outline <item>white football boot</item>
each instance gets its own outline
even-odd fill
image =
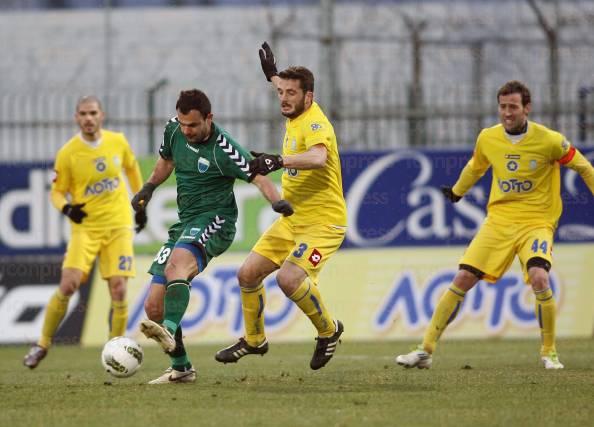
[[[564,365],[559,361],[557,353],[555,351],[551,351],[547,356],[541,356],[541,361],[543,362],[545,369],[553,369],[555,370],[564,368]]]
[[[412,368],[416,367],[420,369],[429,369],[432,364],[432,355],[427,352],[423,350],[422,346],[418,346],[418,347],[409,353],[404,355],[400,355],[395,358],[396,362],[400,365],[406,368]]]
[[[148,384],[162,384],[185,383],[192,383],[196,381],[196,370],[192,367],[186,371],[179,371],[175,370],[170,366],[161,376],[153,380],[148,382]]]
[[[166,353],[168,353],[174,350],[176,346],[175,340],[172,334],[163,326],[153,321],[148,319],[143,319],[140,324],[140,330],[147,338],[155,340],[161,347]]]

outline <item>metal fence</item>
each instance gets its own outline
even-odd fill
[[[472,145],[480,129],[497,123],[496,88],[486,88],[487,96],[476,97],[470,87],[442,85],[438,87],[424,87],[423,102],[411,107],[410,88],[405,86],[340,92],[340,103],[331,116],[342,150],[374,150],[413,146],[459,147]],[[0,157],[4,160],[50,160],[64,143],[78,131],[73,118],[76,101],[80,93],[55,92],[28,94],[0,94]],[[279,150],[283,129],[283,118],[278,111],[278,105],[273,93],[264,93],[247,89],[210,93],[215,120],[228,130],[240,143],[257,150]],[[158,91],[144,90],[121,91],[102,98],[108,119],[104,127],[125,133],[135,151],[140,155],[155,153],[162,137],[163,124],[173,116],[177,93],[165,87]],[[566,84],[561,89],[562,99],[558,130],[578,145],[594,145],[594,87]],[[551,107],[538,96],[547,88],[533,88],[533,120],[550,126]]]

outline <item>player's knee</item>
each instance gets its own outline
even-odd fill
[[[255,269],[245,264],[243,264],[239,269],[237,273],[237,278],[240,286],[245,287],[254,287],[258,286],[262,279],[257,273]]]
[[[543,258],[537,257],[529,259],[526,265],[528,272],[530,283],[534,291],[541,291],[546,290],[549,286],[549,272],[551,265],[549,261]]]
[[[461,265],[460,268],[456,275],[454,279],[454,284],[460,289],[465,292],[469,290],[479,281],[482,276],[478,270],[472,271],[467,268],[463,268]]]
[[[125,277],[111,277],[109,281],[110,292],[112,299],[119,301],[124,300],[126,296],[127,280]]]

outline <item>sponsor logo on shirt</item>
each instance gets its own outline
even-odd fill
[[[101,194],[106,191],[109,192],[115,191],[119,187],[120,181],[118,177],[111,178],[105,178],[97,182],[90,184],[86,187],[84,195],[86,196],[93,195],[97,195]]]
[[[531,191],[533,187],[532,181],[528,180],[523,181],[516,179],[511,179],[507,180],[499,180],[498,185],[500,189],[503,193],[523,193]]]
[[[507,159],[513,159],[518,160],[522,157],[520,155],[516,154],[506,154],[505,157]]]

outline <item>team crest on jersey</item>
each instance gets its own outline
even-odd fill
[[[104,172],[106,169],[106,161],[105,157],[102,157],[94,159],[95,165],[96,170],[99,172]]]
[[[294,151],[296,151],[296,148],[297,142],[295,138],[293,138],[291,142],[291,149]]]
[[[517,171],[518,167],[519,167],[517,162],[513,160],[510,160],[507,164],[506,166],[509,171],[513,172]]]
[[[321,124],[317,123],[312,123],[311,125],[311,129],[312,131],[316,131],[322,128]]]
[[[190,234],[191,236],[195,236],[200,232],[201,228],[194,228],[194,227],[190,229]]]
[[[537,167],[537,160],[532,159],[529,163],[529,167],[531,170],[535,170]]]
[[[198,171],[201,173],[205,173],[208,169],[210,165],[210,161],[202,157],[201,156],[198,160],[197,164],[198,166]]]
[[[291,177],[297,177],[299,173],[300,172],[296,169],[292,168],[284,168],[285,172]]]
[[[119,156],[115,155],[114,157],[113,155],[113,161],[114,165],[119,166],[120,164],[120,160]]]

